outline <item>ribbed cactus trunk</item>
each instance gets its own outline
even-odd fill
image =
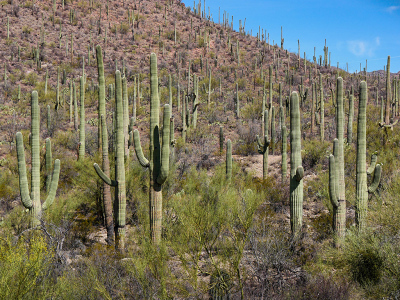
[[[320,90],[320,137],[322,143],[324,140],[324,96],[322,79],[322,75],[321,72],[319,76]]]
[[[297,235],[301,229],[302,225],[303,209],[303,182],[304,170],[302,166],[301,149],[301,124],[300,115],[299,98],[297,92],[292,92],[290,100],[290,132],[291,154],[290,195],[290,216],[291,230],[293,235]]]
[[[282,183],[285,182],[287,175],[287,130],[285,125],[283,125],[282,128],[282,158],[281,167]]]
[[[342,237],[345,233],[346,219],[346,210],[345,189],[345,185],[344,158],[344,112],[343,89],[343,79],[339,76],[337,80],[336,99],[337,102],[336,107],[336,131],[338,143],[337,144],[337,154],[335,155],[335,159],[337,166],[337,179],[338,183],[337,198],[338,205],[334,211],[334,222],[333,227],[338,237]]]
[[[316,84],[312,83],[312,97],[311,114],[311,135],[312,137],[315,131],[315,112],[316,94],[316,90],[315,85]]]
[[[125,175],[124,154],[125,150],[124,143],[124,125],[122,85],[121,75],[120,71],[116,71],[115,76],[116,98],[116,135],[115,168],[115,176],[117,184],[115,190],[115,203],[114,207],[115,221],[115,236],[116,248],[122,250],[125,248],[125,234],[126,212],[126,198]]]
[[[124,142],[124,151],[126,159],[130,158],[129,157],[129,150],[128,145],[129,137],[129,133],[128,129],[129,125],[129,107],[128,96],[127,83],[127,79],[124,75],[124,77],[122,77],[122,85],[123,105],[123,122]]]
[[[366,167],[366,119],[367,97],[367,85],[365,81],[360,82],[359,103],[358,121],[357,130],[357,154],[356,177],[356,211],[355,215],[356,219],[356,223],[360,229],[365,228],[365,220],[367,212],[368,202],[367,178]]]
[[[377,158],[375,154],[372,157],[370,167],[366,171],[366,119],[367,97],[367,85],[365,81],[360,82],[360,93],[358,121],[357,149],[356,182],[356,224],[360,230],[364,229],[366,225],[365,223],[368,206],[368,193],[374,193],[378,188],[380,181],[382,169],[381,165],[376,164]],[[367,174],[373,174],[373,179],[371,185],[367,187]]]
[[[144,156],[140,143],[139,131],[134,130],[134,141],[135,151],[140,164],[144,167],[149,167],[150,183],[149,208],[150,216],[150,233],[153,243],[157,245],[161,242],[162,222],[162,186],[167,178],[169,171],[169,158],[170,136],[170,108],[168,104],[165,105],[163,114],[162,147],[160,141],[159,115],[160,105],[158,90],[157,59],[156,54],[152,53],[150,57],[150,156],[148,161]]]
[[[46,150],[45,155],[45,159],[46,179],[46,193],[48,194],[50,190],[50,188],[52,177],[51,171],[52,165],[52,158],[51,141],[48,137],[45,142],[45,150]]]
[[[387,59],[386,76],[386,98],[385,117],[385,123],[386,125],[390,124],[390,116],[391,98],[391,91],[390,72],[390,57],[389,55]]]
[[[74,129],[77,130],[78,130],[79,126],[78,109],[77,99],[76,92],[76,86],[74,81],[73,83],[73,92],[74,110]]]
[[[104,68],[102,52],[100,45],[96,45],[96,54],[98,74],[99,87],[98,92],[99,101],[98,112],[99,120],[98,133],[99,149],[101,144],[102,156],[102,168],[104,173],[107,177],[111,177],[110,176],[109,154],[108,149],[108,136],[106,120],[105,95],[105,85]],[[112,205],[111,190],[110,185],[103,181],[103,202],[105,223],[107,234],[107,243],[113,244],[114,240],[114,225],[113,218]]]
[[[348,144],[352,144],[353,142],[353,128],[354,110],[354,89],[352,85],[349,97],[349,115],[348,119],[347,136],[347,142]]]
[[[80,160],[84,159],[85,153],[85,107],[84,103],[85,99],[85,89],[84,78],[80,76],[80,116],[79,137],[79,155],[78,159]]]
[[[271,64],[269,67],[269,103],[268,107],[269,111],[269,123],[271,129],[272,125],[271,127],[272,116],[272,110],[273,96],[272,98],[273,88],[272,78],[273,68]]]
[[[31,158],[32,162],[31,175],[31,193],[29,193],[29,189],[26,168],[25,154],[22,133],[17,131],[16,135],[17,157],[18,162],[19,182],[20,188],[21,200],[25,208],[29,209],[31,215],[30,224],[32,228],[40,223],[41,211],[47,209],[53,202],[55,197],[58,184],[60,169],[60,162],[58,159],[55,161],[54,168],[47,198],[43,205],[41,204],[40,195],[40,118],[39,120],[40,112],[38,101],[38,92],[33,90],[31,98]]]

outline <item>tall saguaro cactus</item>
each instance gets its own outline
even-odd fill
[[[343,79],[339,76],[337,80],[336,97],[336,127],[337,141],[337,154],[335,154],[335,159],[337,167],[337,174],[338,188],[336,192],[338,205],[334,210],[334,214],[337,214],[334,217],[334,230],[339,237],[344,236],[346,223],[346,203],[345,199],[344,158],[344,112],[343,89]]]
[[[18,164],[19,180],[21,199],[25,208],[29,209],[31,216],[30,222],[32,227],[38,225],[42,210],[46,210],[53,202],[55,197],[58,185],[60,169],[60,160],[55,160],[54,167],[52,175],[47,198],[43,204],[41,204],[40,197],[40,140],[40,127],[38,97],[37,91],[33,91],[31,98],[31,153],[32,157],[31,188],[31,194],[29,194],[29,189],[26,168],[25,154],[23,141],[23,137],[21,132],[16,133],[17,154]]]
[[[356,177],[356,223],[359,229],[361,230],[365,228],[365,222],[368,205],[368,192],[372,193],[375,192],[379,185],[382,170],[380,165],[376,163],[376,156],[372,158],[370,167],[367,172],[366,167],[366,119],[367,97],[367,85],[365,81],[360,82],[360,89],[359,96],[360,94],[357,131],[357,154]],[[372,183],[370,187],[367,186],[367,173],[375,174]]]
[[[387,59],[386,74],[386,98],[385,117],[385,124],[390,124],[390,110],[392,98],[391,95],[391,91],[390,72],[390,57],[389,55]]]
[[[81,160],[84,158],[85,154],[85,108],[84,104],[85,96],[85,87],[84,78],[80,76],[80,116],[79,137],[79,160]]]
[[[99,44],[96,47],[96,54],[99,86],[98,91],[99,102],[98,109],[99,116],[98,137],[99,144],[98,147],[101,145],[102,155],[102,170],[107,177],[111,176],[110,175],[109,156],[108,147],[108,137],[106,119],[105,96],[105,83],[104,68],[102,50]],[[111,192],[110,185],[103,181],[103,201],[105,221],[106,228],[107,234],[107,243],[112,244],[114,240],[114,226],[112,209],[112,205]]]
[[[121,251],[123,251],[125,246],[125,234],[126,212],[126,195],[125,176],[124,153],[124,149],[123,108],[121,74],[118,69],[115,73],[116,101],[116,107],[115,111],[116,119],[116,134],[115,167],[115,180],[111,180],[100,168],[95,162],[94,166],[96,171],[100,178],[108,185],[115,187],[114,214],[115,234],[116,248]],[[106,133],[105,119],[103,115],[101,122],[102,124],[102,131]],[[102,147],[106,147],[105,135],[102,136]]]
[[[304,170],[301,164],[302,163],[301,152],[301,124],[300,115],[299,98],[297,92],[292,92],[290,100],[290,133],[291,155],[290,164],[291,162],[290,187],[290,221],[292,234],[295,235],[300,231],[302,226],[303,206],[303,182]]]
[[[161,241],[162,217],[162,186],[166,180],[169,172],[169,157],[170,135],[170,108],[168,104],[164,105],[162,147],[160,142],[159,123],[159,113],[160,103],[158,91],[157,58],[155,53],[151,53],[150,58],[150,131],[150,155],[148,160],[144,157],[140,141],[140,136],[138,130],[134,130],[134,145],[136,154],[140,164],[144,167],[149,168],[150,180],[150,230],[151,238],[154,244],[159,244]]]

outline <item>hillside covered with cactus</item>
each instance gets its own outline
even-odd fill
[[[216,24],[200,1],[191,8],[176,0],[158,1],[73,0],[29,1],[0,1],[0,233],[0,292],[5,299],[361,299],[397,299],[400,295],[400,223],[399,124],[400,74],[390,73],[390,55],[385,70],[352,74],[331,65],[327,45],[309,61],[298,54],[285,50],[284,36],[273,46],[265,30],[251,35],[239,19],[239,31],[234,31],[228,13],[224,12]]]

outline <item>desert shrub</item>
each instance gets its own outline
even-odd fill
[[[239,139],[235,145],[235,153],[239,155],[252,155],[257,153],[256,139],[256,135],[258,134],[260,130],[260,126],[256,121],[252,121],[251,120],[247,123],[249,124],[242,125],[240,122],[238,125],[238,129]]]
[[[315,167],[316,165],[321,164],[327,164],[328,158],[330,151],[329,149],[330,145],[327,141],[322,143],[318,140],[307,140],[303,142],[304,155],[303,156],[303,166],[305,170],[309,170]]]

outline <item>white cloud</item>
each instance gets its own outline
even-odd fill
[[[357,40],[352,40],[354,41],[349,41],[347,42],[348,48],[348,50],[352,53],[357,56],[361,56],[365,54],[366,50],[366,42]]]
[[[375,40],[377,46],[381,45],[380,44],[380,37],[376,37]]]
[[[393,13],[392,12],[397,10],[400,9],[400,6],[391,6],[386,9],[389,13]]]

